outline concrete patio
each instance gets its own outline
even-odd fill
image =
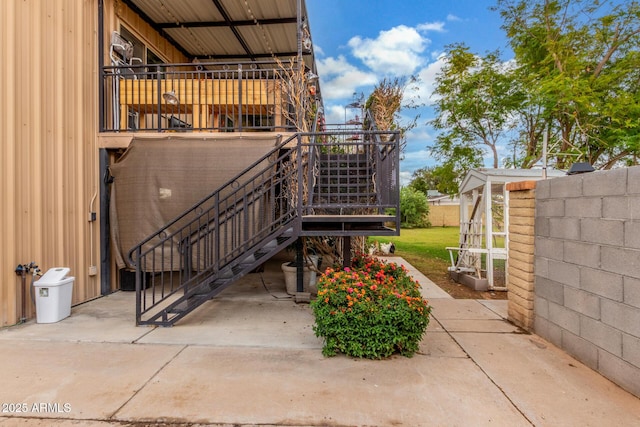
[[[379,361],[353,359],[342,356],[326,358],[321,355],[322,342],[312,333],[313,317],[308,304],[296,304],[286,293],[278,262],[268,263],[264,273],[251,274],[171,328],[134,327],[134,292],[120,292],[74,307],[70,317],[54,324],[29,323],[0,330],[1,426],[59,426],[154,425],[200,425],[465,426],[563,426],[640,425],[640,400],[537,336],[525,333],[506,321],[506,301],[455,300],[398,257],[395,261],[409,266],[433,307],[432,319],[418,354],[411,358],[396,356]]]

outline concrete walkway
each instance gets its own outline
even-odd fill
[[[251,274],[171,328],[134,327],[134,293],[120,292],[74,307],[70,317],[54,324],[29,323],[0,331],[0,426],[52,426],[163,425],[196,425],[467,426],[627,426],[640,425],[640,400],[537,336],[526,334],[506,321],[506,301],[455,300],[413,269],[433,307],[432,319],[419,352],[412,359],[398,356],[379,361],[353,359],[342,356],[324,358],[321,353],[322,342],[312,333],[313,318],[309,305],[295,303],[286,293],[278,262],[268,264],[264,274]]]

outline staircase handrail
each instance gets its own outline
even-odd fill
[[[246,175],[252,172],[258,165],[277,153],[295,139],[297,135],[293,135],[283,140],[281,135],[279,135],[280,141],[268,152],[262,156],[210,194],[204,197],[153,233],[149,235],[133,247],[128,253],[128,258],[131,265],[135,266],[137,263],[133,256],[144,246],[153,240],[160,237],[163,241],[176,234],[177,232],[168,234],[166,233],[171,227],[202,207],[203,205],[219,196],[223,191],[235,185]],[[253,175],[254,177],[266,171],[262,169]],[[145,254],[150,251],[145,251],[140,254]],[[250,176],[246,181],[250,181]]]

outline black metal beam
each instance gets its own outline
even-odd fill
[[[145,13],[136,5],[134,4],[132,0],[120,0],[135,13],[139,16],[149,25],[156,31],[159,33],[174,47],[190,60],[192,60],[194,56],[183,47],[168,34],[159,24],[155,22]]]
[[[189,22],[183,22],[177,23],[173,22],[156,24],[161,28],[165,29],[178,28],[205,28],[228,27],[230,26],[229,21],[223,21]],[[295,24],[297,21],[295,17],[290,18],[265,19],[259,20],[244,20],[232,21],[232,26],[236,27],[247,26],[261,25],[265,26],[269,25],[288,24]]]
[[[297,56],[297,52],[281,52],[272,54],[270,53],[263,53],[248,55],[234,54],[216,55],[214,54],[206,56],[197,56],[194,58],[204,62],[213,59],[217,60],[250,59],[256,59],[278,57],[288,57]]]
[[[231,19],[219,0],[211,0],[214,4],[224,19],[230,29],[233,33],[237,40],[241,45],[245,51],[249,59],[255,60],[256,58],[244,39],[243,39],[238,30],[234,25],[234,23]]]
[[[106,115],[104,114],[105,102],[104,83],[106,79],[104,77],[104,54],[105,56],[104,47],[104,0],[98,0],[98,64],[100,76],[100,90],[98,91],[99,105],[99,131],[105,131],[105,119]]]

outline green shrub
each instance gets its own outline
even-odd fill
[[[314,333],[324,339],[323,354],[327,356],[333,356],[340,352],[353,357],[361,357],[375,359],[385,358],[397,352],[410,358],[417,350],[428,325],[431,308],[420,293],[420,285],[411,278],[404,267],[391,263],[387,263],[371,257],[358,256],[353,261],[353,268],[335,269],[328,268],[318,281],[318,296],[311,304],[315,318]]]
[[[431,225],[428,219],[429,210],[429,206],[426,195],[422,192],[412,187],[401,187],[400,194],[400,212],[401,228],[421,228],[430,227]],[[395,215],[395,208],[388,209],[388,214]]]

